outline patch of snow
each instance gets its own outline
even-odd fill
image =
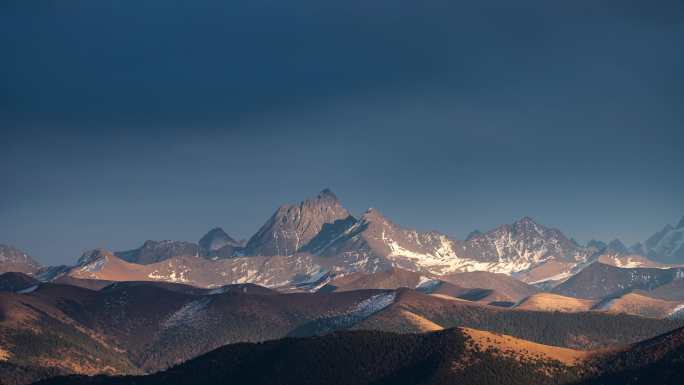
[[[553,281],[557,281],[566,279],[572,276],[573,272],[569,271],[565,271],[552,276],[543,278],[543,279],[531,282],[528,282],[528,284],[533,285],[541,284],[545,282]]]
[[[383,293],[372,296],[360,302],[349,310],[348,314],[355,317],[365,318],[385,308],[393,303],[397,294],[393,291],[391,292]]]
[[[178,271],[173,265],[170,261],[168,267],[169,265],[170,272],[166,274],[163,274],[156,270],[148,274],[147,277],[155,280],[162,281],[174,282],[179,283],[185,283],[190,282],[190,278],[188,277],[188,273],[190,273],[190,269],[182,265],[178,266]]]
[[[681,304],[677,306],[669,313],[668,318],[673,319],[684,319],[684,304]]]
[[[201,321],[204,317],[204,311],[210,303],[211,298],[205,297],[188,303],[172,314],[169,318],[165,320],[162,326],[166,329],[183,325],[189,325]]]
[[[105,256],[89,263],[85,265],[80,268],[80,271],[83,272],[94,274],[95,273],[100,272],[105,265],[108,259],[106,256]]]
[[[423,276],[421,276],[419,282],[415,288],[417,290],[430,292],[440,285],[441,281]]]
[[[315,292],[317,291],[330,282],[333,279],[329,276],[327,276],[327,277],[316,284],[310,287],[309,289],[311,292]]]
[[[317,272],[311,275],[306,279],[302,281],[296,282],[298,284],[302,284],[302,285],[315,283],[319,281],[323,278],[325,277],[325,275],[329,273],[327,270],[322,269]]]
[[[210,295],[217,295],[226,293],[227,289],[225,286],[223,287],[215,288],[208,291],[207,294]]]
[[[21,294],[25,294],[33,292],[40,286],[38,285],[33,285],[33,286],[17,291],[17,293]]]

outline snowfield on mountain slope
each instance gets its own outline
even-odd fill
[[[392,291],[386,293],[378,294],[360,302],[348,311],[348,314],[360,318],[365,318],[385,308],[393,303],[396,297],[396,292]]]
[[[163,324],[163,328],[168,329],[179,326],[185,326],[194,324],[200,322],[204,319],[205,315],[204,311],[210,303],[211,299],[205,297],[188,303],[170,316]]]

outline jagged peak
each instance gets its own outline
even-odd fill
[[[539,224],[531,217],[527,216],[523,216],[523,217],[517,220],[513,223],[513,226],[518,227],[544,227]]]
[[[523,217],[516,221],[516,223],[534,223],[536,224],[535,220],[532,217],[528,216],[523,216]]]
[[[317,195],[317,199],[321,199],[338,201],[337,197],[329,188],[325,188]]]
[[[513,223],[509,228],[511,227],[517,231],[533,231],[541,234],[543,232],[548,229],[544,226],[539,224],[532,218],[528,216],[524,216]]]
[[[210,230],[201,238],[199,242],[201,243],[204,241],[208,241],[214,238],[221,238],[233,241],[235,241],[230,235],[225,232],[223,228],[219,227],[215,227]]]
[[[213,251],[217,249],[226,245],[231,245],[235,246],[240,243],[234,239],[229,235],[220,227],[215,227],[208,232],[199,240],[198,245],[203,248],[207,250]]]
[[[472,240],[472,239],[481,235],[482,235],[482,233],[481,231],[476,229],[468,234],[465,240],[467,241]]]
[[[609,242],[608,247],[609,248],[620,253],[627,253],[627,249],[623,242],[616,238]]]
[[[223,235],[223,234],[227,235],[227,234],[222,227],[214,227],[207,232],[206,235],[210,235],[219,234]]]
[[[594,248],[600,251],[606,248],[607,246],[608,245],[604,242],[599,240],[591,239],[593,240],[588,241],[585,247]]]
[[[319,192],[316,196],[308,198],[301,202],[300,204],[317,204],[321,203],[332,204],[341,204],[338,198],[330,189],[326,188]],[[284,205],[284,207],[288,207],[291,205]]]
[[[678,223],[676,227],[677,229],[684,228],[684,216],[683,216]]]
[[[105,257],[113,256],[112,252],[106,249],[102,248],[98,248],[89,250],[84,251],[77,261],[77,263],[79,266],[87,264]]]
[[[274,215],[282,215],[290,211],[291,209],[299,207],[299,208],[308,206],[309,207],[322,205],[335,207],[338,206],[343,209],[342,205],[340,201],[334,193],[329,189],[325,188],[316,195],[317,196],[307,198],[299,203],[289,203],[283,204],[279,206]]]

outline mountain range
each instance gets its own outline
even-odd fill
[[[646,250],[642,255],[634,253],[634,248],[627,248],[618,239],[607,243],[592,240],[585,247],[566,237],[560,230],[544,227],[528,217],[483,233],[474,231],[464,241],[456,240],[437,232],[419,232],[396,224],[374,209],[369,209],[358,218],[353,217],[330,190],[326,189],[316,196],[296,204],[281,206],[248,241],[237,241],[220,228],[213,228],[196,243],[184,241],[146,241],[137,249],[114,252],[104,250],[85,253],[74,267],[54,271],[40,266],[27,255],[12,247],[2,246],[2,271],[21,271],[34,274],[50,270],[49,279],[61,274],[100,279],[118,279],[111,276],[129,274],[136,279],[149,279],[191,283],[202,286],[220,285],[232,283],[251,282],[271,287],[300,284],[325,277],[356,272],[372,273],[396,267],[430,276],[440,276],[469,271],[485,271],[510,275],[525,282],[540,285],[556,285],[600,258],[613,257],[612,265],[624,263],[627,267],[656,266],[680,261],[684,220],[677,227],[667,226],[638,248]]]
[[[584,245],[527,217],[485,232],[474,231],[461,241],[435,231],[422,232],[398,225],[373,208],[356,217],[345,209],[335,194],[326,188],[311,199],[279,207],[249,240],[237,240],[217,226],[196,241],[148,240],[136,249],[120,251],[97,249],[86,251],[70,266],[41,266],[35,259],[13,246],[0,245],[0,305],[0,383],[23,385],[37,380],[72,374],[134,375],[143,377],[101,378],[58,377],[46,383],[172,383],[199,368],[212,368],[212,354],[232,354],[237,361],[212,370],[241,377],[251,374],[250,357],[280,357],[272,352],[320,348],[319,341],[331,349],[319,354],[354,350],[360,339],[377,340],[388,348],[408,344],[419,354],[423,341],[461,341],[457,348],[441,351],[443,357],[422,361],[412,356],[379,374],[370,369],[368,382],[399,381],[405,372],[421,377],[424,383],[450,383],[452,376],[474,383],[492,381],[470,367],[474,356],[497,378],[503,378],[502,367],[514,373],[555,373],[565,381],[615,381],[642,367],[633,362],[652,338],[680,338],[681,332],[666,334],[684,325],[684,257],[681,250],[684,219],[676,226],[669,225],[642,243],[628,247],[617,239],[607,242],[593,240]],[[658,349],[648,352],[648,364],[669,371],[675,364]],[[313,374],[311,380],[333,383],[325,372]],[[528,384],[557,383],[536,375]],[[276,366],[271,374],[292,375]],[[247,344],[273,340],[268,346]],[[677,355],[681,348],[665,344]],[[405,333],[424,333],[419,337],[407,337]],[[448,369],[444,356],[454,364]]]

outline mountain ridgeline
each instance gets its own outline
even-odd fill
[[[642,372],[669,384],[681,366],[684,319],[684,267],[681,249],[684,220],[676,226],[669,225],[643,243],[628,247],[617,239],[607,242],[593,240],[584,245],[527,217],[485,232],[475,231],[461,241],[435,231],[422,232],[400,226],[373,208],[356,217],[346,209],[329,189],[299,203],[283,205],[247,240],[237,240],[217,226],[196,241],[148,240],[136,249],[121,251],[97,249],[84,252],[73,266],[42,266],[29,255],[13,247],[0,245],[0,358],[0,384],[23,385],[43,380],[45,384],[214,384],[226,378],[245,384],[279,383],[382,384],[388,383],[475,384],[644,383]]]
[[[106,377],[102,376],[91,378],[76,376],[56,378],[38,383],[45,385],[87,384],[92,385],[132,385],[165,384],[204,385],[222,383],[227,379],[242,384],[408,384],[454,385],[459,384],[487,385],[492,384],[524,384],[528,385],[553,384],[676,384],[684,367],[684,330],[680,329],[645,342],[632,345],[619,352],[597,352],[592,354],[531,343],[507,336],[463,328],[428,333],[399,335],[391,333],[365,331],[336,333],[321,337],[291,338],[259,344],[236,344],[223,347],[165,371],[147,376]]]
[[[238,241],[220,228],[213,228],[196,243],[185,241],[145,241],[141,247],[132,250],[113,252],[98,250],[85,253],[74,267],[43,268],[24,253],[4,245],[1,250],[3,271],[19,271],[54,279],[61,275],[102,280],[161,280],[204,286],[232,284],[250,282],[271,287],[313,284],[317,281],[355,272],[372,273],[398,268],[429,276],[446,276],[464,272],[483,271],[510,275],[522,281],[542,287],[555,287],[602,257],[601,262],[623,267],[666,267],[667,263],[684,262],[681,256],[684,230],[684,218],[676,227],[669,225],[643,243],[629,248],[616,239],[608,243],[593,240],[584,247],[558,230],[543,226],[528,217],[486,232],[475,231],[464,240],[455,240],[436,231],[422,232],[402,227],[388,219],[375,209],[370,209],[357,218],[348,211],[332,191],[325,189],[315,196],[299,203],[280,206],[248,241]]]

